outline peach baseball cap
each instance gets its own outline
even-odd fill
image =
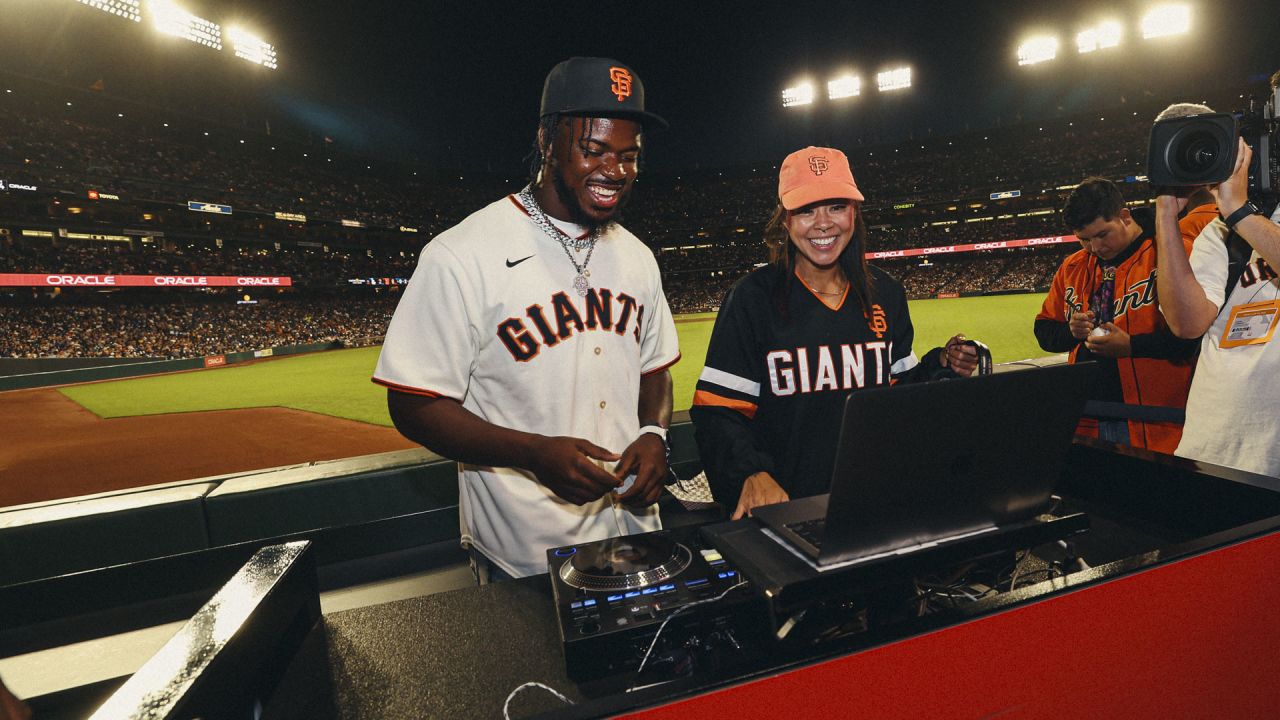
[[[789,154],[781,166],[778,191],[781,204],[786,210],[793,210],[817,201],[842,198],[861,201],[865,198],[856,185],[847,158],[844,153],[837,149],[811,146]]]

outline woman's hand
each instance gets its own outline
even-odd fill
[[[745,516],[751,516],[753,511],[756,507],[789,501],[789,495],[768,472],[757,472],[746,479],[740,497],[739,502],[731,518],[733,520],[741,519]]]

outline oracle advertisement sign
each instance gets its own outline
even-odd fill
[[[900,250],[869,252],[864,256],[868,259],[878,259],[979,251],[997,249],[1027,247],[1080,242],[1073,234],[1072,236],[1059,236],[956,245],[928,248],[919,248]]]
[[[291,277],[285,276],[186,276],[164,275],[106,275],[84,274],[0,274],[0,286],[45,287],[50,286],[65,287],[292,287]]]

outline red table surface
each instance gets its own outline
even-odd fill
[[[884,646],[626,716],[630,718],[889,718],[1280,718],[1280,532]]]

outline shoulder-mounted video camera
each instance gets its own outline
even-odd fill
[[[1229,113],[1213,113],[1168,119],[1154,123],[1151,131],[1148,155],[1148,182],[1153,187],[1179,187],[1217,184],[1229,178],[1237,160],[1238,148],[1237,138],[1241,136],[1252,149],[1253,154],[1248,173],[1249,194],[1252,198],[1273,199],[1280,195],[1280,152],[1280,119],[1276,118],[1280,105],[1280,90],[1276,90],[1267,103],[1261,105],[1251,97],[1248,109]]]

